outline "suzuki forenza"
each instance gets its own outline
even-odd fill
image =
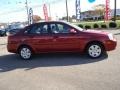
[[[8,52],[15,53],[19,54],[21,58],[27,60],[31,58],[33,54],[47,53],[62,52],[74,52],[85,53],[92,58],[97,58],[102,56],[106,51],[110,51],[115,49],[117,44],[117,42],[113,35],[110,33],[100,31],[90,30],[86,30],[82,29],[75,25],[70,24],[70,23],[59,21],[50,21],[48,22],[41,22],[37,23],[27,26],[23,29],[22,29],[18,32],[16,34],[12,34],[8,36],[8,44],[7,46]]]

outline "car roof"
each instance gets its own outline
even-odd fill
[[[70,22],[60,21],[40,21],[35,23],[34,23],[27,26],[26,27],[35,25],[45,23],[65,23],[66,24]]]
[[[39,23],[68,23],[65,21],[38,21],[40,22],[36,22]]]
[[[41,21],[28,25],[25,27],[24,28],[31,26],[37,25],[45,23],[60,23],[69,24],[69,22],[63,21]]]

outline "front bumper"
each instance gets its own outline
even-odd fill
[[[115,39],[113,40],[109,40],[105,41],[105,47],[106,51],[111,51],[116,49],[117,44],[117,40]]]

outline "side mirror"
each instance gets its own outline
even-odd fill
[[[70,29],[70,33],[74,34],[78,32],[74,29]]]

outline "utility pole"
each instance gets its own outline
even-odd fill
[[[26,4],[25,2],[26,6],[27,13],[28,25],[29,23],[29,10],[28,5],[28,1],[26,0]]]
[[[117,7],[116,2],[117,4],[116,0],[114,0],[114,22],[116,22],[116,11]]]
[[[69,19],[68,10],[68,1],[66,0],[66,8],[67,20],[69,23]]]

